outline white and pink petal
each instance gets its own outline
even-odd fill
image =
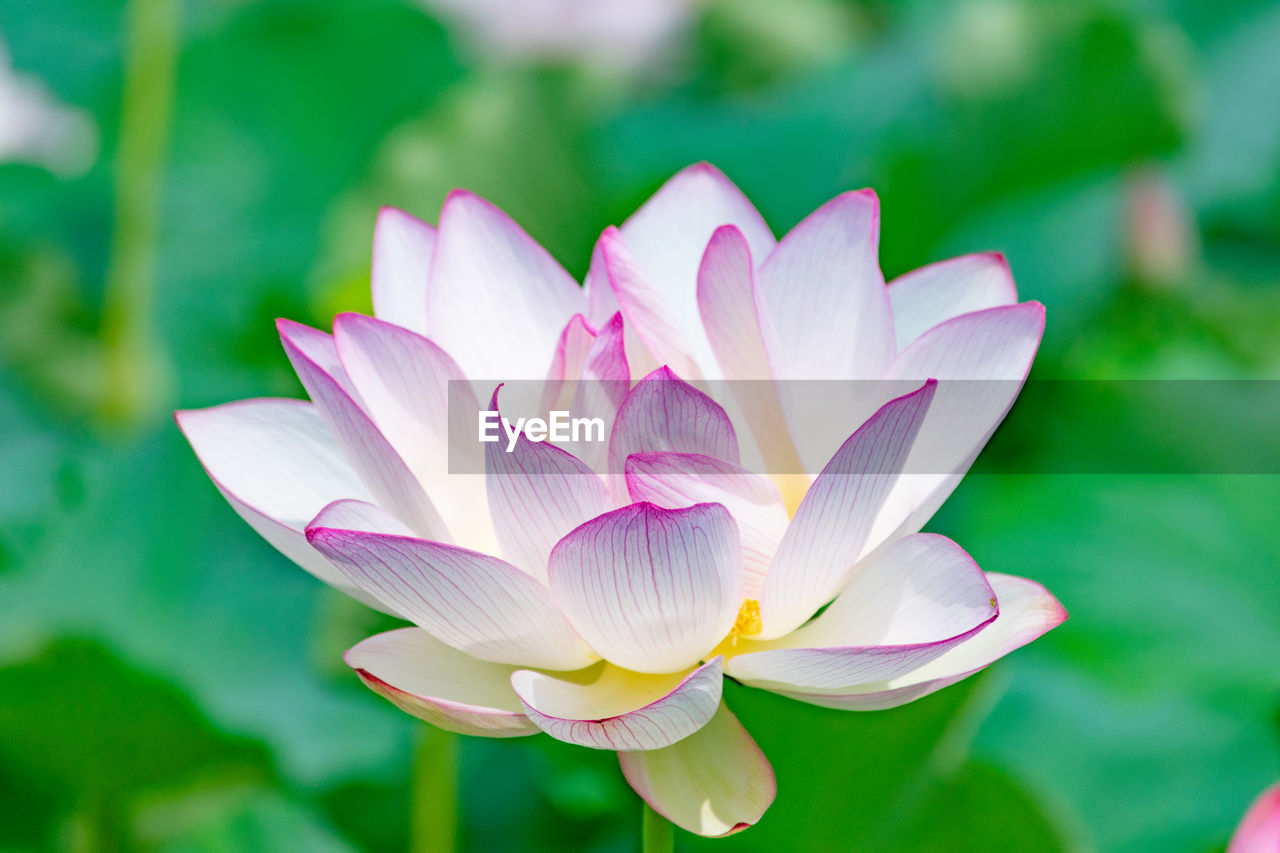
[[[530,720],[554,738],[581,746],[620,751],[661,749],[690,736],[711,719],[720,703],[722,688],[722,659],[717,657],[687,673],[649,674],[631,672],[604,662],[577,673],[554,675],[528,670],[514,672],[510,681]]]
[[[582,289],[543,248],[496,206],[467,191],[453,191],[446,200],[441,213],[427,291],[427,310],[430,338],[451,354],[471,380],[541,379],[554,354],[560,332],[573,315],[584,312],[586,304]]]
[[[816,705],[845,710],[879,710],[902,705],[955,683],[977,672],[1062,623],[1068,617],[1065,609],[1043,586],[1028,579],[988,572],[986,576],[995,594],[999,609],[997,618],[970,638],[912,672],[880,683],[852,685],[846,688],[769,688],[774,692]]]
[[[722,703],[715,716],[694,734],[671,746],[656,750],[620,752],[619,759],[624,776],[632,787],[655,811],[685,830],[702,836],[719,837],[733,834],[756,824],[776,797],[776,779],[767,758],[728,708]]]
[[[252,399],[204,409],[176,412],[175,420],[213,482],[237,513],[273,546],[317,578],[347,594],[380,609],[385,607],[354,585],[338,568],[307,544],[304,534],[307,523],[327,504],[346,497],[369,501],[374,498],[349,465],[313,404],[293,399]]]
[[[843,588],[864,550],[874,523],[899,476],[933,399],[935,383],[927,382],[918,390],[885,404],[843,444],[809,488],[783,538],[766,577],[760,601],[760,613],[763,625],[761,639],[776,639],[798,628]]]
[[[449,645],[469,655],[486,661],[561,670],[578,669],[598,659],[556,608],[546,587],[529,575],[495,557],[443,544],[386,532],[386,525],[362,525],[363,530],[335,526],[350,523],[350,514],[344,511],[340,517],[323,511],[307,529],[308,541],[337,565],[355,584]]]
[[[478,660],[442,643],[420,628],[401,628],[374,635],[345,652],[344,660],[368,687],[404,711],[437,727],[460,734],[490,737],[514,737],[535,734],[540,730],[524,713],[518,698],[509,684],[515,667]]]
[[[743,571],[737,528],[725,507],[703,503],[686,509],[666,510],[648,503],[636,503],[600,516],[571,531],[552,551],[549,568],[551,595],[579,634],[606,660],[635,672],[668,673],[686,670],[710,653],[733,625],[742,599]]]
[[[427,330],[426,298],[429,273],[436,233],[432,226],[397,208],[383,207],[378,214],[374,232],[371,274],[371,289],[374,314],[377,318],[425,335]]]

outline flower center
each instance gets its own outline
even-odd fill
[[[762,627],[759,604],[757,600],[751,599],[745,599],[739,610],[735,623],[730,635],[735,645],[738,637],[749,637],[758,634]]]

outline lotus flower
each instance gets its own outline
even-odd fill
[[[397,210],[383,210],[375,232],[372,280],[375,317],[343,313],[330,334],[280,320],[280,337],[311,401],[254,400],[177,414],[178,422],[220,490],[251,526],[302,567],[346,593],[415,624],[366,639],[345,656],[366,685],[411,714],[457,733],[504,737],[545,732],[568,743],[617,751],[625,777],[655,810],[691,832],[715,837],[751,826],[771,803],[776,786],[769,763],[721,699],[723,676],[817,705],[863,711],[900,705],[968,676],[1062,622],[1066,613],[1051,595],[1032,581],[983,571],[950,539],[916,532],[957,481],[1011,403],[1038,345],[1044,313],[1038,304],[1017,302],[1007,268],[998,256],[972,256],[925,268],[885,286],[876,261],[876,199],[868,192],[840,195],[776,243],[757,213],[724,176],[703,164],[678,174],[626,223],[602,236],[584,289],[498,209],[465,191],[449,195],[436,230]],[[566,448],[518,435],[512,445],[486,444],[475,473],[449,472],[450,421],[474,422],[481,390],[511,379],[536,379],[541,397],[606,421],[608,441]],[[811,470],[809,432],[790,379],[887,379],[876,383],[825,382],[842,437]],[[714,377],[741,379],[733,400],[715,400],[706,390]],[[976,394],[956,392],[952,379],[1003,379]],[[487,410],[502,411],[504,391],[491,390]],[[909,471],[927,450],[931,471]]]
[[[1280,849],[1280,784],[1276,784],[1264,791],[1249,808],[1233,836],[1227,849],[1227,853],[1272,853]]]

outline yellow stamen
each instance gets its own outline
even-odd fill
[[[732,631],[733,637],[748,637],[756,635],[761,631],[762,625],[760,614],[760,609],[758,601],[753,599],[745,599],[740,608]]]

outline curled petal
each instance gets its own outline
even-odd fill
[[[622,771],[629,784],[654,810],[685,830],[700,835],[714,837],[729,835],[754,825],[773,802],[776,792],[776,782],[771,765],[754,741],[723,703],[713,718],[694,734],[664,749],[618,753]]]
[[[631,672],[603,663],[582,672],[558,677],[527,670],[514,672],[510,681],[529,718],[554,738],[582,746],[619,751],[661,749],[687,737],[709,722],[720,703],[722,685],[721,658],[717,657],[687,674],[655,675]]]
[[[368,687],[406,712],[440,728],[461,734],[494,737],[513,737],[534,734],[540,730],[526,716],[510,684],[510,677],[515,668],[472,658],[441,642],[419,628],[402,628],[378,634],[359,643],[345,653],[344,660]]]
[[[741,600],[742,566],[737,530],[727,510],[716,504],[701,504],[687,509],[665,510],[648,503],[638,503],[601,515],[570,532],[552,551],[549,568],[551,594],[579,633],[607,660],[635,672],[664,673],[683,671],[706,655],[732,628]]]

